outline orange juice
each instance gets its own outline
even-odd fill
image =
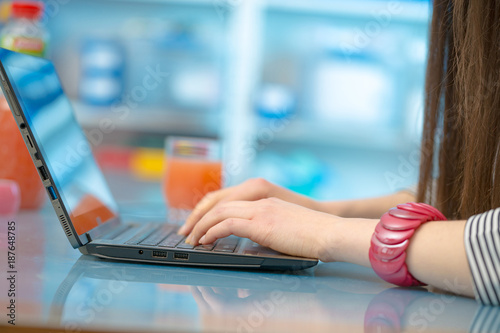
[[[30,154],[23,140],[5,97],[1,96],[0,99],[0,179],[9,179],[17,182],[21,191],[21,209],[37,209],[41,207],[45,201],[46,196],[44,187],[35,166],[32,161]]]
[[[174,208],[190,210],[194,208],[201,198],[209,192],[217,190],[221,188],[222,178],[222,165],[220,161],[202,160],[189,158],[172,157],[168,158],[165,173],[165,178],[163,184],[163,191],[170,208]]]

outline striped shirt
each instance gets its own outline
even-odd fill
[[[500,306],[500,207],[481,214],[475,215],[469,218],[466,224],[465,231],[465,245],[467,257],[472,275],[476,299],[484,305],[489,305]]]

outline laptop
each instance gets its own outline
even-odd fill
[[[177,235],[178,224],[160,223],[133,223],[122,221],[117,205],[93,156],[91,146],[75,117],[69,100],[64,92],[53,64],[48,60],[18,53],[0,48],[0,77],[2,88],[18,126],[61,225],[71,245],[82,253],[102,258],[153,263],[217,267],[282,270],[296,270],[315,266],[318,261],[314,259],[290,256],[271,250],[249,240],[232,236],[221,239],[210,245],[193,246],[184,242],[184,236]]]

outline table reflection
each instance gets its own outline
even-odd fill
[[[473,300],[452,295],[432,293],[422,288],[386,288],[390,286],[378,280],[368,269],[341,263],[325,264],[303,271],[282,273],[135,264],[102,260],[89,256],[80,256],[58,289],[51,305],[51,322],[71,330],[92,326],[104,328],[126,327],[131,329],[148,326],[154,328],[185,330],[253,332],[329,332],[333,329],[353,331],[375,332],[424,331],[439,331],[443,330],[468,331],[472,327],[483,327],[485,322],[479,322],[481,317],[485,317],[490,328],[492,319],[500,314],[496,308],[488,309],[488,314]]]

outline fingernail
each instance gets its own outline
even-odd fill
[[[191,244],[192,239],[192,235],[189,235],[186,240],[185,242],[189,244]]]
[[[179,228],[177,234],[185,234],[185,232],[187,228],[184,224],[183,226]]]
[[[205,244],[205,236],[202,236],[200,240],[199,241],[200,244]]]

